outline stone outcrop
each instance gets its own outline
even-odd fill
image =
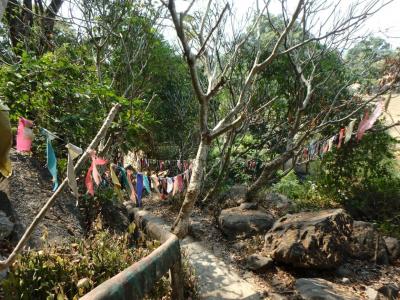
[[[219,226],[222,231],[228,238],[232,239],[240,236],[247,237],[254,235],[258,233],[263,234],[267,232],[271,227],[274,221],[271,215],[259,210],[255,210],[241,209],[240,207],[231,208],[222,210],[218,220],[219,220]]]
[[[265,249],[275,261],[301,268],[310,268],[325,269],[334,268],[340,265],[346,254],[347,247],[352,228],[352,218],[341,209],[333,209],[314,212],[304,212],[285,216],[276,221],[271,230],[266,234],[265,241]]]

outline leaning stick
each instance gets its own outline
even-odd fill
[[[67,183],[69,178],[65,178],[57,189],[42,208],[25,232],[12,252],[6,260],[0,261],[0,271],[5,269],[10,266],[15,259],[18,253],[20,253],[33,232],[39,223],[44,217],[46,213],[51,206],[55,202],[56,198]],[[82,166],[89,156],[89,151],[96,148],[105,135],[117,113],[120,107],[120,104],[115,104],[109,113],[102,126],[92,141],[78,161],[74,168],[76,173]]]

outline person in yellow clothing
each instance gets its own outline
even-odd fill
[[[0,177],[9,177],[12,172],[11,162],[9,156],[9,152],[12,145],[12,134],[11,127],[9,119],[9,108],[0,101]]]

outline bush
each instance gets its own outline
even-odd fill
[[[321,194],[343,205],[354,217],[365,219],[369,221],[381,221],[388,218],[392,218],[400,214],[400,183],[399,170],[393,155],[393,146],[395,142],[386,132],[367,133],[360,142],[352,141],[337,151],[334,151],[325,156],[322,161],[320,171],[316,174],[315,179]]]
[[[104,230],[100,216],[95,223],[93,232],[87,238],[73,241],[67,244],[51,245],[46,242],[46,234],[41,238],[45,241],[42,250],[29,250],[21,254],[10,268],[9,275],[1,284],[5,294],[5,299],[77,299],[85,294],[95,287],[149,254],[161,244],[157,240],[148,240],[144,233],[140,232],[139,239],[133,240],[133,234],[135,229],[134,222],[129,226],[127,234],[121,235],[111,234],[108,230]],[[185,298],[197,299],[196,281],[194,274],[183,253],[183,270]],[[145,299],[171,299],[171,289],[170,280],[164,275]]]
[[[99,284],[115,275],[133,263],[150,254],[153,249],[157,246],[157,242],[148,242],[133,249],[129,247],[127,236],[120,236],[114,235],[107,231],[99,231],[85,239],[77,240],[70,244],[56,245],[45,244],[43,251],[30,250],[20,255],[10,269],[9,275],[2,284],[7,299],[77,299]],[[84,282],[77,286],[80,279]]]
[[[291,171],[285,176],[277,183],[272,186],[272,191],[280,193],[286,196],[295,202],[295,210],[312,209],[321,209],[337,207],[338,203],[331,199],[323,195],[319,190],[317,185],[314,181],[309,179],[303,182],[300,181],[294,171]]]

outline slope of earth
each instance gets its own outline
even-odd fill
[[[53,192],[51,190],[51,178],[47,169],[37,160],[28,155],[18,153],[14,150],[11,150],[11,157],[13,168],[13,173],[11,177],[0,182],[0,210],[4,212],[14,224],[14,228],[10,238],[13,243],[17,242],[31,222]],[[40,237],[47,232],[47,241],[58,241],[72,237],[80,237],[83,233],[79,211],[75,204],[75,199],[66,189],[59,196],[54,204],[47,213],[44,219],[35,231],[30,240],[28,245],[35,247],[40,246],[41,241]],[[3,256],[7,250],[3,248],[1,251]]]

